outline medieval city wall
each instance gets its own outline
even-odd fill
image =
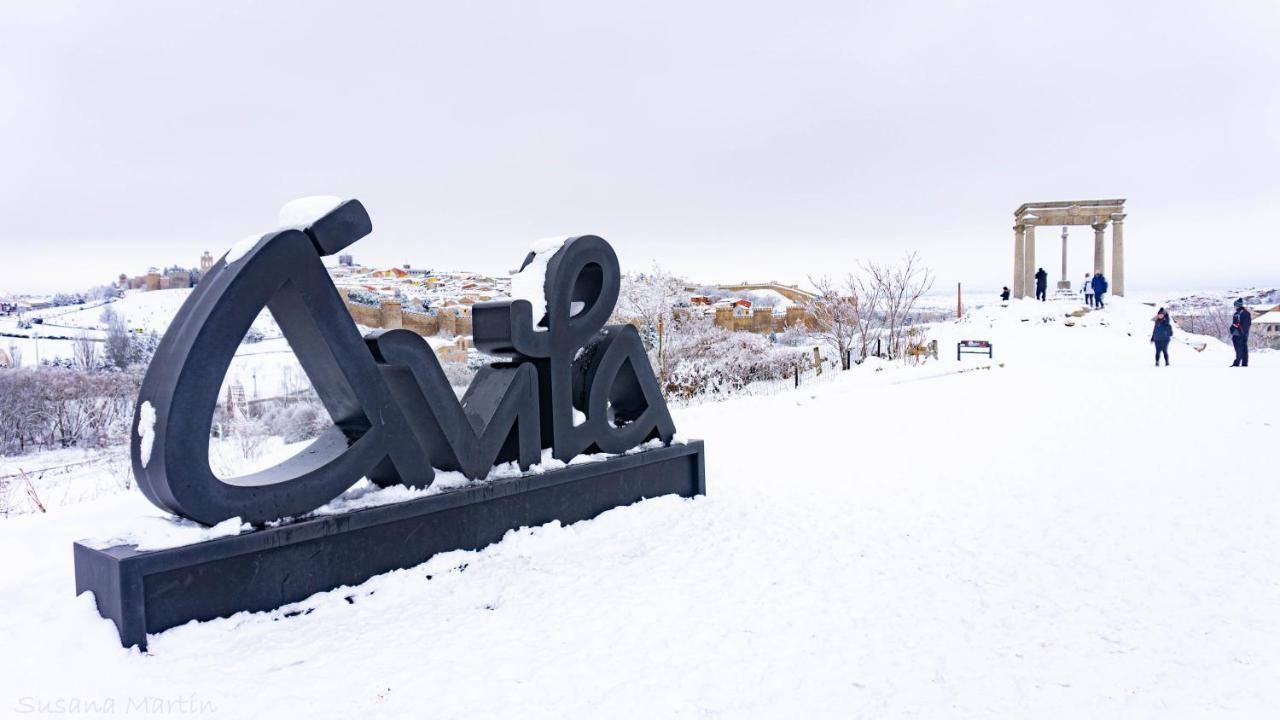
[[[377,308],[348,300],[346,289],[340,289],[344,304],[355,322],[364,327],[383,329],[406,329],[425,337],[441,334],[453,336],[470,336],[472,332],[471,314],[462,312],[457,307],[445,308],[433,313],[405,311],[399,301],[385,300]],[[709,321],[721,328],[735,332],[752,332],[760,334],[779,333],[794,326],[814,327],[814,317],[803,307],[788,307],[783,315],[773,315],[773,308],[756,308],[751,313],[735,314],[733,308],[719,307]]]

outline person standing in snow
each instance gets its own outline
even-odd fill
[[[1091,273],[1086,273],[1082,291],[1085,301],[1087,307],[1094,307],[1094,295],[1091,280]]]
[[[1155,364],[1158,368],[1160,362],[1160,358],[1163,353],[1166,368],[1169,364],[1168,347],[1173,334],[1171,321],[1164,308],[1159,308],[1154,320],[1154,326],[1151,340],[1154,344],[1156,349]]]
[[[1047,273],[1043,268],[1039,268],[1035,275],[1036,289],[1036,296],[1037,300],[1044,301],[1046,300],[1047,281]]]
[[[1108,289],[1108,285],[1103,273],[1099,272],[1094,275],[1090,283],[1094,296],[1094,301],[1095,307],[1102,309],[1104,306],[1103,296]]]
[[[1248,367],[1248,337],[1251,324],[1251,314],[1244,304],[1243,300],[1238,298],[1234,302],[1235,311],[1233,315],[1230,331],[1236,357],[1231,367]]]
[[[1004,286],[1002,292],[1000,296],[1001,300],[1007,302],[1010,298],[1011,290],[1006,286]]]

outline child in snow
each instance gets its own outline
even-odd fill
[[[1091,273],[1086,273],[1082,291],[1084,295],[1085,302],[1087,307],[1094,307],[1094,295],[1091,280]]]
[[[1173,334],[1171,321],[1164,308],[1160,308],[1155,317],[1153,331],[1151,339],[1155,346],[1156,351],[1155,364],[1158,368],[1160,362],[1160,358],[1163,353],[1166,368],[1169,364],[1168,347]]]

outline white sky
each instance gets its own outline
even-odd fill
[[[1126,197],[1127,280],[1130,288],[1209,288],[1280,280],[1280,2],[798,2],[321,3],[281,2],[0,2],[0,291],[76,289],[172,262],[194,267],[203,249],[219,254],[247,233],[270,229],[280,204],[299,195],[332,194],[361,198],[373,214],[376,234],[352,247],[358,261],[499,272],[517,266],[531,240],[549,235],[596,233],[613,242],[626,268],[661,265],[699,281],[802,280],[808,275],[841,274],[861,258],[886,259],[916,248],[937,271],[940,283],[999,288],[1012,274],[1012,210],[1025,201]],[[1041,228],[1037,255],[1056,281],[1060,228]],[[1072,276],[1091,264],[1091,229],[1073,230]]]

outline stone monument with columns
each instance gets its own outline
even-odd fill
[[[1035,256],[1035,226],[1063,226],[1062,241],[1062,273],[1059,288],[1070,289],[1071,283],[1067,274],[1067,250],[1068,226],[1089,225],[1094,229],[1094,265],[1092,272],[1107,275],[1111,295],[1124,296],[1124,267],[1123,222],[1126,216],[1123,199],[1036,202],[1022,204],[1015,212],[1015,233],[1013,295],[1016,299],[1034,295],[1036,265]],[[1108,222],[1112,228],[1112,260],[1109,274],[1105,268],[1104,236]]]

